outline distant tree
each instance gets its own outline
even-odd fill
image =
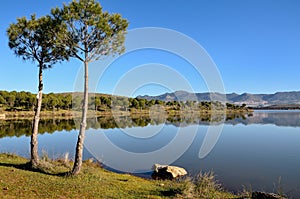
[[[30,19],[24,18],[26,17],[18,18],[16,23],[11,24],[7,30],[7,33],[9,40],[8,46],[13,50],[15,55],[22,58],[24,60],[28,60],[33,62],[37,64],[39,69],[38,76],[39,82],[38,84],[37,105],[35,112],[31,138],[31,166],[35,168],[38,164],[39,159],[38,156],[38,139],[37,141],[39,118],[40,120],[40,113],[42,102],[43,80],[43,70],[52,67],[56,63],[68,58],[68,54],[65,48],[60,48],[57,42],[59,34],[53,34],[54,32],[57,33],[63,32],[63,26],[58,25],[58,21],[54,21],[48,16],[42,17],[37,19],[35,15],[32,15]]]
[[[194,105],[194,101],[188,101],[190,100],[186,101],[186,106],[190,108],[192,108]]]
[[[65,100],[66,96],[65,96],[62,94],[58,94],[54,95],[57,97],[58,104],[56,106],[57,110],[62,109],[66,109],[65,106],[65,102],[64,104]]]
[[[121,98],[121,106],[123,109],[123,110],[127,111],[127,109],[129,106],[129,99],[125,97]]]
[[[138,99],[139,103],[139,106],[140,110],[144,109],[146,104],[146,100],[144,99]]]
[[[95,97],[95,108],[96,110],[100,110],[101,105],[102,105],[100,97]]]
[[[154,105],[155,105],[155,100],[153,99],[149,101],[147,101],[147,106],[150,107]]]
[[[90,62],[97,60],[106,56],[113,55],[117,53],[122,53],[124,50],[124,45],[125,35],[128,24],[127,20],[123,19],[119,14],[111,14],[102,11],[100,4],[94,0],[81,0],[77,1],[73,0],[69,5],[64,5],[62,9],[58,8],[52,10],[52,14],[55,19],[62,20],[67,27],[68,31],[65,35],[64,39],[60,41],[68,48],[72,50],[72,56],[84,63],[84,93],[82,115],[81,123],[76,148],[75,160],[72,174],[75,175],[80,172],[82,164],[82,156],[85,133],[87,112],[88,108],[88,66]]]
[[[22,108],[22,110],[30,110],[31,106],[31,104],[32,94],[28,92],[21,91],[18,95],[17,95],[19,99],[19,103]]]
[[[226,103],[226,107],[227,109],[231,109],[234,108],[234,105],[229,103]]]
[[[55,111],[55,109],[59,104],[60,103],[58,95],[53,94],[55,93],[50,93],[48,96],[48,107],[52,109],[52,111]]]
[[[173,104],[173,102],[169,101],[165,104],[168,106],[172,106]]]
[[[73,109],[77,110],[81,110],[82,104],[82,97],[80,95],[76,95],[73,97],[72,104]]]
[[[6,97],[8,92],[6,91],[0,91],[0,101],[1,107],[5,107],[6,105]]]
[[[11,108],[13,108],[15,103],[16,96],[14,94],[10,93],[7,97],[6,99],[7,105]]]
[[[6,101],[2,95],[0,95],[0,103],[2,106],[5,105]]]
[[[107,108],[111,108],[112,102],[111,97],[101,97],[101,100],[102,104],[105,104]]]
[[[72,95],[70,94],[68,94],[62,98],[63,108],[63,109],[68,110],[71,108],[72,104]]]
[[[91,110],[95,110],[96,106],[95,108],[95,96],[90,95],[88,98],[88,109]]]
[[[159,100],[155,100],[155,104],[159,105],[163,105],[165,103],[163,101]]]
[[[49,110],[50,109],[49,106],[49,101],[50,99],[47,94],[43,94],[42,99],[42,105],[41,109],[44,110]]]
[[[35,95],[30,93],[28,96],[27,100],[28,104],[28,105],[27,109],[30,110],[34,110],[34,106],[36,105],[36,99]]]
[[[138,109],[139,107],[139,103],[137,99],[135,98],[134,98],[130,100],[130,106],[131,108],[135,108]]]

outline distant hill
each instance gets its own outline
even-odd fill
[[[155,99],[153,100],[172,101],[211,101],[213,98],[213,101],[225,101],[223,100],[226,96],[226,101],[230,103],[239,104],[246,104],[253,107],[267,106],[278,105],[283,105],[300,104],[300,91],[286,92],[279,92],[272,94],[253,94],[247,93],[239,94],[233,93],[224,95],[219,93],[192,93],[184,91],[178,91],[171,93],[167,93],[157,96],[147,96],[149,95],[141,96],[136,97],[150,100]]]

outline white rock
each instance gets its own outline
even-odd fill
[[[153,176],[155,176],[155,178],[166,179],[174,179],[180,177],[181,177],[187,174],[187,171],[183,168],[175,166],[163,165],[158,164],[154,164],[153,168],[154,172]]]

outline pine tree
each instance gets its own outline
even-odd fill
[[[52,10],[52,14],[55,19],[64,21],[68,31],[61,43],[65,45],[66,49],[70,49],[72,52],[71,56],[79,60],[84,63],[84,95],[82,116],[76,149],[75,161],[72,173],[74,175],[78,174],[80,171],[82,163],[82,156],[86,125],[86,121],[88,106],[88,78],[89,74],[88,66],[90,62],[103,58],[110,55],[119,54],[125,50],[124,43],[126,31],[128,24],[127,20],[123,19],[120,14],[111,14],[102,11],[102,8],[99,3],[93,0],[81,0],[77,1],[73,0],[69,5],[64,5],[62,9],[58,8]]]

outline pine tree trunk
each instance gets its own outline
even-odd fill
[[[79,174],[80,171],[82,166],[82,161],[84,142],[86,126],[86,122],[88,106],[88,63],[86,60],[84,63],[85,70],[84,79],[84,96],[83,105],[82,118],[80,126],[80,129],[77,142],[76,148],[76,152],[74,166],[72,171],[72,175],[76,175]]]
[[[37,140],[38,134],[38,127],[40,118],[40,114],[42,102],[42,98],[43,82],[42,80],[43,78],[42,74],[43,66],[41,63],[39,66],[39,83],[38,87],[37,104],[37,109],[36,107],[35,114],[33,124],[31,139],[31,167],[35,168],[37,167],[39,162],[38,149],[38,138]]]

